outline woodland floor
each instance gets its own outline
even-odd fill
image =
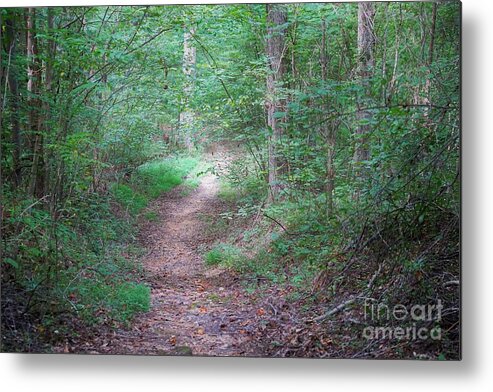
[[[158,214],[157,220],[143,224],[140,233],[141,241],[147,251],[142,261],[145,271],[145,281],[151,288],[151,310],[137,316],[131,327],[102,332],[97,336],[71,347],[70,351],[107,354],[190,355],[217,356],[261,356],[261,345],[254,342],[260,335],[258,328],[262,323],[261,317],[266,313],[256,302],[255,297],[246,293],[235,274],[225,269],[205,267],[202,255],[204,247],[215,241],[207,232],[202,216],[219,214],[222,202],[217,197],[219,182],[216,176],[209,174],[202,177],[199,187],[187,194],[182,187],[178,187],[156,200],[150,208]]]

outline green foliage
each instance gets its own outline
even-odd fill
[[[130,224],[114,216],[106,199],[94,194],[72,202],[54,215],[45,210],[38,204],[28,201],[16,202],[8,195],[7,202],[4,206],[6,218],[4,222],[8,239],[5,243],[2,270],[5,278],[9,277],[5,285],[10,291],[14,282],[17,288],[10,306],[17,306],[15,300],[25,297],[20,310],[28,312],[31,325],[45,332],[39,337],[29,328],[29,324],[19,323],[17,330],[5,330],[13,336],[24,333],[34,341],[43,336],[50,339],[65,336],[54,332],[62,330],[60,315],[70,315],[92,324],[130,321],[137,313],[148,309],[151,291],[145,286],[134,282],[142,272],[137,260],[142,251],[132,244],[133,229]],[[65,334],[74,333],[67,330]]]
[[[229,203],[233,203],[237,201],[240,197],[240,194],[237,188],[233,187],[229,182],[223,181],[220,184],[220,188],[218,193],[218,197],[223,200]]]
[[[148,202],[148,198],[142,194],[139,193],[132,188],[128,185],[124,184],[116,184],[112,187],[111,191],[115,200],[119,203],[132,214],[137,214],[147,206]]]
[[[240,250],[234,246],[229,244],[221,243],[214,246],[211,250],[206,253],[204,257],[206,265],[211,266],[219,265],[230,268],[238,268],[242,264],[245,259]]]
[[[158,215],[155,211],[146,211],[144,215],[145,219],[146,219],[150,221],[157,221],[159,216]]]
[[[166,160],[147,163],[138,168],[132,180],[133,185],[150,198],[155,198],[182,183],[185,177],[198,163],[198,159],[185,157],[185,158],[170,159]]]
[[[109,284],[103,282],[91,280],[85,280],[78,285],[76,292],[80,302],[78,307],[83,318],[92,323],[100,323],[105,322],[109,319],[125,323],[131,320],[136,313],[148,311],[150,306],[150,288],[143,284],[127,282],[113,282]]]
[[[181,158],[167,158],[169,159],[150,162],[138,167],[132,176],[128,184],[114,184],[111,190],[112,194],[116,201],[120,204],[133,215],[140,213],[148,205],[149,201],[156,198],[162,194],[169,191],[176,186],[181,184],[188,173],[198,164],[198,158],[183,157]]]

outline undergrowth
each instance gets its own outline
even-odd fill
[[[248,291],[268,295],[273,286],[290,294],[285,297],[291,301],[299,301],[299,306],[309,318],[320,317],[320,323],[327,322],[322,313],[341,308],[329,321],[333,340],[360,357],[372,357],[375,348],[363,339],[356,339],[349,343],[344,340],[347,335],[362,336],[361,325],[368,325],[368,321],[363,319],[352,325],[343,321],[348,317],[357,320],[363,316],[364,305],[359,298],[370,297],[391,308],[396,304],[408,307],[418,304],[436,304],[439,299],[446,309],[439,325],[443,332],[441,341],[410,341],[405,349],[400,342],[395,340],[384,343],[390,357],[453,358],[458,351],[458,285],[460,273],[458,259],[458,205],[444,199],[437,203],[434,194],[422,195],[413,204],[409,203],[409,192],[392,193],[392,201],[373,197],[380,192],[372,189],[355,199],[353,187],[341,185],[338,191],[337,213],[327,216],[326,201],[323,194],[300,191],[287,193],[276,203],[265,203],[265,188],[251,176],[238,181],[233,178],[223,178],[219,195],[228,207],[219,215],[223,224],[212,218],[210,225],[217,229],[216,235],[221,241],[204,254],[205,265],[217,265],[235,270],[243,276]],[[455,187],[449,192],[457,192],[457,184],[452,182]],[[385,326],[395,327],[390,319]]]
[[[93,193],[82,193],[75,195],[62,206],[52,208],[47,204],[30,200],[17,201],[14,193],[4,195],[4,226],[2,232],[2,329],[3,351],[45,351],[76,333],[72,325],[80,323],[89,327],[127,325],[138,313],[148,311],[150,304],[150,288],[143,282],[144,272],[138,260],[143,251],[136,242],[136,219],[132,217],[142,212],[152,199],[180,184],[197,163],[196,158],[179,158],[152,162],[139,167],[128,183],[120,183],[112,186],[110,196]],[[157,213],[147,210],[144,218],[157,220]],[[131,219],[121,212],[121,207],[129,212]]]
[[[115,200],[127,210],[132,215],[136,215],[142,212],[148,205],[150,201],[156,198],[160,195],[183,183],[187,174],[197,166],[198,162],[198,158],[188,157],[179,157],[149,162],[139,167],[133,174],[127,183],[117,183],[112,186],[111,192]]]

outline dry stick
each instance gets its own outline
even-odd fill
[[[50,196],[49,194],[48,194],[37,200],[24,209],[19,215],[19,217],[24,215],[27,211],[36,205],[40,203],[46,199],[46,198]]]
[[[381,236],[381,232],[386,228],[382,228],[366,241],[362,246],[356,247],[356,246],[362,239],[365,232],[368,221],[368,217],[361,232],[360,236],[357,241],[355,241],[346,248],[348,250],[355,246],[354,250],[346,265],[343,270],[332,279],[330,283],[337,277],[343,274],[346,270],[352,266],[356,260],[353,259],[357,251],[365,248],[370,243],[378,236]],[[445,149],[449,145],[447,144],[444,149],[437,154],[437,155],[432,158],[431,162],[428,163],[425,169],[437,159]],[[381,193],[397,176],[393,176],[389,181],[382,189],[379,193]],[[390,213],[397,211],[395,210]]]
[[[367,298],[367,294],[370,293],[376,278],[379,274],[382,268],[382,264],[380,264],[379,267],[370,280],[367,286],[367,289],[363,291],[357,295],[340,304],[326,313],[313,319],[316,322],[320,322],[324,321],[328,318],[337,313],[345,309],[349,305],[353,303],[358,299]]]
[[[274,218],[271,217],[264,212],[263,215],[274,222],[278,225],[283,229],[285,233],[291,236],[295,235],[295,234],[288,231],[283,224],[278,221]]]
[[[460,285],[460,281],[458,280],[454,280],[446,282],[442,285],[445,287],[455,285]]]
[[[361,295],[358,295],[340,304],[326,313],[322,315],[315,318],[314,317],[314,321],[319,322],[323,321],[333,315],[337,313],[345,308],[349,305],[356,301],[360,296]]]
[[[256,215],[255,219],[254,219],[250,229],[251,231],[254,228],[259,218],[262,211],[262,209],[265,204],[267,200],[267,198],[265,198],[263,202],[260,205],[258,209],[258,211]]]

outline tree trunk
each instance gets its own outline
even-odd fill
[[[333,196],[335,184],[335,170],[334,165],[335,143],[335,125],[333,121],[324,121],[322,131],[326,141],[327,154],[326,157],[326,196],[327,200],[326,207],[326,213],[328,219],[333,212]],[[321,27],[322,31],[322,38],[320,56],[322,79],[326,83],[328,79],[328,61],[327,38],[327,28],[325,19],[322,19]],[[322,112],[329,112],[330,108],[330,102],[327,94],[323,107]]]
[[[268,169],[269,197],[270,201],[274,201],[278,198],[280,190],[279,175],[282,166],[278,154],[278,146],[282,136],[282,125],[283,119],[276,117],[275,113],[286,112],[286,104],[285,99],[279,96],[279,85],[282,81],[285,71],[285,62],[286,44],[285,39],[287,19],[287,12],[285,6],[280,4],[266,4],[267,18],[267,55],[268,63],[267,86],[267,97],[266,101],[267,115],[267,121],[272,133],[269,138],[268,149]]]
[[[183,62],[182,67],[185,80],[183,89],[182,106],[179,119],[180,131],[183,136],[186,148],[190,151],[193,149],[192,132],[193,132],[194,114],[191,108],[191,103],[194,87],[196,56],[196,49],[193,43],[193,36],[195,33],[195,29],[186,27],[185,26],[183,48]]]
[[[358,123],[356,131],[356,144],[354,157],[354,161],[356,165],[356,173],[358,177],[364,177],[364,170],[361,170],[361,163],[370,159],[370,153],[368,143],[368,135],[371,129],[370,121],[372,117],[371,113],[363,108],[369,106],[371,102],[371,92],[370,79],[373,75],[375,63],[374,59],[375,41],[374,28],[375,6],[373,3],[358,3],[358,76],[361,82],[363,96],[358,99],[358,111],[356,115]]]
[[[432,78],[431,71],[431,66],[433,62],[434,49],[435,35],[436,26],[437,8],[437,3],[433,3],[432,14],[432,19],[430,29],[430,42],[428,50],[428,56],[425,63],[427,70],[428,75],[427,75],[424,88],[423,97],[420,103],[422,104],[429,105],[431,104],[431,82]],[[428,117],[429,113],[428,107],[425,111],[425,116]]]
[[[32,155],[33,153],[31,175],[30,194],[34,197],[40,198],[44,196],[45,187],[44,180],[45,182],[44,163],[43,134],[41,131],[42,118],[41,113],[41,103],[39,97],[39,85],[41,69],[39,64],[37,38],[36,37],[36,8],[29,8],[27,11],[26,23],[27,27],[26,34],[26,41],[28,64],[27,70],[28,76],[27,89],[28,91],[30,111],[29,116],[29,125],[30,131],[33,135]]]
[[[13,183],[17,188],[21,182],[21,172],[20,163],[21,147],[20,124],[19,109],[20,111],[17,68],[12,64],[12,60],[16,57],[17,42],[18,38],[14,20],[10,19],[6,19],[6,34],[9,51],[9,67],[8,74],[5,76],[8,81],[10,92],[10,98],[11,114],[10,118],[12,131],[11,138],[13,146]]]
[[[56,54],[56,43],[53,32],[54,26],[54,10],[52,7],[48,7],[47,12],[47,23],[46,25],[47,29],[46,33],[48,38],[46,49],[45,78],[44,85],[45,92],[49,99],[44,101],[42,105],[44,116],[44,126],[46,134],[48,135],[48,130],[52,130],[52,113],[50,109],[50,104],[53,100],[53,90],[54,68],[53,64]],[[52,164],[48,158],[44,165],[45,179],[45,193],[50,193],[51,195],[50,199],[51,203],[50,208],[54,210],[56,201],[56,197],[53,186],[53,182],[56,176],[52,176]]]

